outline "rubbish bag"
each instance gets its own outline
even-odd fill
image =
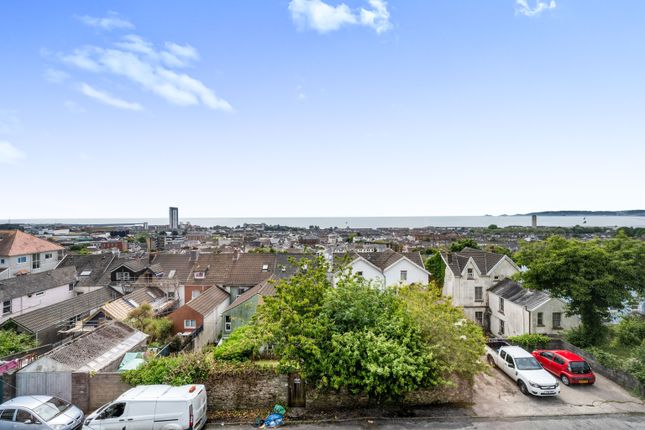
[[[272,412],[275,414],[279,414],[284,416],[286,413],[286,409],[282,406],[278,404],[277,403],[274,407]]]
[[[272,428],[277,427],[283,424],[284,420],[282,414],[271,414],[266,418],[264,422],[264,426],[267,428]]]

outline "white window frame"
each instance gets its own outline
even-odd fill
[[[474,279],[474,269],[472,268],[467,268],[467,279]]]
[[[477,302],[482,302],[484,301],[483,296],[483,287],[481,286],[475,286],[474,289],[474,301]],[[479,298],[478,295],[478,290],[479,292]]]
[[[407,281],[407,277],[408,271],[406,270],[401,270],[400,273],[400,281]]]
[[[28,263],[28,261],[27,256],[20,256],[18,257],[17,258],[17,264],[24,264]]]
[[[482,311],[476,311],[475,314],[475,319],[479,325],[483,325],[484,317],[484,312]]]
[[[7,315],[12,313],[12,299],[3,301],[2,315]],[[8,312],[7,310],[4,310],[8,308]],[[8,306],[7,305],[8,302]]]
[[[505,302],[504,298],[500,297],[499,298],[499,313],[504,314],[504,310]]]
[[[45,259],[51,259],[53,258],[53,254],[51,253],[46,253],[45,255]]]
[[[504,335],[505,329],[505,321],[501,320],[499,322],[499,333],[500,335]]]
[[[232,320],[230,315],[226,315],[225,318],[225,332],[230,332],[232,329]]]
[[[184,322],[184,329],[195,329],[197,328],[196,324],[196,320],[192,319],[185,319]]]
[[[191,300],[193,300],[201,295],[201,291],[197,290],[192,290],[191,293]]]
[[[543,313],[544,312],[537,312],[536,319],[536,323],[538,327],[542,327],[544,326]]]

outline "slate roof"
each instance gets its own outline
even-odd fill
[[[63,286],[75,282],[76,278],[76,267],[70,266],[34,274],[30,274],[4,280],[0,280],[0,300],[8,300]]]
[[[350,252],[350,262],[360,257],[362,257],[380,269],[383,270],[405,257],[409,259],[421,268],[425,270],[425,268],[420,253],[416,252],[404,253],[400,253],[391,249],[387,249],[383,251],[369,252],[363,252],[359,253],[355,252]],[[341,255],[340,260],[342,261],[343,257]]]
[[[462,273],[469,259],[472,258],[479,270],[483,274],[487,274],[505,255],[475,249],[467,247],[462,250],[463,251],[455,252],[442,253],[442,256],[447,265],[456,276],[460,276]]]
[[[0,255],[5,257],[25,255],[50,251],[55,252],[60,250],[64,250],[64,247],[23,232],[19,230],[13,230],[9,231],[0,231]]]
[[[121,322],[110,322],[89,333],[83,335],[66,344],[55,349],[44,356],[59,363],[73,371],[83,371],[100,370],[122,356],[145,339],[147,335]]]
[[[76,267],[78,278],[78,286],[84,287],[105,286],[109,285],[109,277],[106,282],[102,279],[105,273],[109,273],[108,269],[113,261],[116,259],[116,255],[111,253],[104,253],[100,254],[80,255],[70,254],[66,255],[64,259],[59,263],[58,268],[72,266]],[[80,275],[85,272],[90,272],[90,275]]]
[[[273,276],[248,290],[239,296],[238,296],[236,300],[226,308],[224,312],[228,311],[244,303],[256,295],[267,296],[273,296],[276,292],[275,283],[277,280],[275,276]]]
[[[229,293],[217,286],[213,286],[202,293],[197,297],[185,304],[185,306],[189,307],[204,316],[213,311],[217,306],[230,299]]]
[[[138,288],[131,293],[106,304],[102,306],[103,311],[115,320],[123,321],[127,319],[130,312],[134,309],[143,304],[151,304],[155,312],[159,311],[154,307],[164,307],[166,303],[173,303],[167,299],[163,291],[155,287],[147,287],[143,288]]]
[[[12,321],[34,334],[48,328],[64,323],[73,318],[100,307],[107,302],[119,296],[117,292],[107,287],[106,287],[87,293],[79,295],[70,299],[42,308],[10,318],[8,321]]]
[[[152,262],[153,264],[161,266],[164,272],[163,279],[175,279],[182,283],[186,282],[193,266],[193,262],[190,258],[190,254],[156,254]],[[170,274],[174,270],[173,278],[169,278]]]
[[[253,286],[269,278],[275,270],[276,258],[275,254],[254,253],[252,254],[247,253],[240,254],[238,259],[234,263],[231,271],[225,283],[228,286]],[[267,271],[263,271],[263,266],[267,267]]]
[[[534,309],[551,299],[550,295],[543,291],[531,290],[522,286],[518,283],[509,279],[504,279],[496,284],[496,285],[488,291],[494,294],[520,306],[525,306],[530,310]]]

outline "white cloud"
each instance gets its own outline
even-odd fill
[[[0,141],[0,164],[14,164],[19,160],[25,158],[25,154],[10,143],[6,141]]]
[[[69,78],[69,74],[64,71],[50,68],[47,68],[44,73],[45,79],[49,82],[58,84],[63,82]]]
[[[124,19],[119,17],[115,12],[109,12],[107,17],[93,17],[85,15],[86,16],[77,16],[76,18],[80,21],[86,25],[93,27],[104,29],[109,31],[113,29],[134,29],[135,26],[130,22]]]
[[[333,6],[321,0],[291,0],[288,8],[291,13],[292,19],[297,26],[302,29],[310,28],[322,33],[333,31],[337,30],[344,26],[351,25],[360,25],[373,28],[378,34],[388,31],[392,26],[389,20],[390,15],[385,0],[369,0],[370,9],[361,8],[354,13],[346,4],[342,3],[336,6]]]
[[[181,45],[169,42],[165,44],[166,50],[159,50],[151,43],[137,35],[127,35],[115,44],[115,48],[105,48],[94,46],[87,46],[77,49],[70,54],[62,55],[62,60],[67,64],[80,69],[100,74],[106,74],[124,78],[157,95],[172,103],[180,106],[203,105],[212,109],[231,111],[234,110],[227,101],[217,97],[213,91],[200,81],[184,73],[176,72],[174,68],[186,67],[193,61],[198,59],[199,55],[196,49],[189,45]]]
[[[543,11],[556,9],[557,5],[555,0],[551,0],[547,2],[539,0],[536,0],[534,8],[529,5],[529,0],[516,0],[516,14],[520,14],[522,15],[531,17],[540,15]]]
[[[98,101],[104,104],[122,109],[138,111],[143,110],[143,107],[137,103],[133,102],[129,102],[118,98],[113,96],[106,92],[98,90],[89,85],[85,83],[81,83],[79,90],[85,95]]]

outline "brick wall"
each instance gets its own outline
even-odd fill
[[[115,399],[132,387],[122,381],[120,374],[115,372],[111,373],[98,373],[88,378],[88,392],[89,396],[88,401],[88,411],[93,411],[97,409],[101,406]]]
[[[72,394],[71,403],[77,406],[82,410],[87,413],[90,409],[89,400],[89,374],[84,372],[82,373],[76,372],[71,375],[72,390]]]

